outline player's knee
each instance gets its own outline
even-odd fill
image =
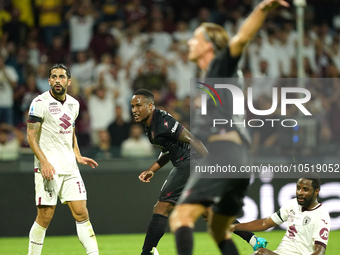
[[[181,206],[177,207],[176,208],[172,213],[170,216],[169,221],[170,227],[172,232],[174,232],[179,228],[186,225],[186,223],[188,219],[183,213],[181,213],[180,207]]]
[[[88,219],[89,217],[88,212],[86,207],[84,208],[79,208],[73,211],[73,216],[76,221],[80,222]]]
[[[38,212],[36,220],[39,225],[43,227],[47,228],[51,221],[53,217],[54,213],[54,207],[38,207]]]
[[[176,209],[170,216],[169,219],[169,223],[171,231],[174,232],[180,227],[180,222],[178,216],[177,218],[178,214],[176,213]]]
[[[208,222],[208,215],[202,214],[202,217],[205,222]]]
[[[36,219],[37,223],[41,226],[47,228],[51,221],[53,217],[53,215],[38,215]]]
[[[170,203],[166,202],[157,202],[153,209],[153,213],[156,214],[160,214],[166,216],[166,217],[170,214],[174,207],[174,205]]]
[[[172,213],[169,219],[170,227],[172,232],[174,232],[179,228],[185,226],[192,228],[194,227],[195,218],[191,215],[193,214],[191,213],[180,205],[176,207],[176,208]]]
[[[209,207],[207,208],[206,209],[202,214],[202,218],[203,216],[204,221],[208,222],[209,214],[210,212],[211,214],[211,208]]]

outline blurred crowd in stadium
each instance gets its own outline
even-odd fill
[[[144,135],[142,127],[132,123],[130,112],[130,100],[133,91],[139,88],[149,88],[155,96],[156,107],[164,109],[188,128],[190,124],[190,78],[204,76],[187,57],[188,49],[186,43],[201,22],[214,22],[223,26],[232,38],[241,23],[259,1],[253,0],[177,1],[161,0],[4,0],[0,2],[0,160],[17,159],[21,148],[29,147],[26,140],[26,120],[32,99],[50,88],[48,82],[48,71],[53,63],[64,63],[71,69],[72,83],[67,92],[80,101],[80,114],[76,123],[78,142],[84,155],[104,159],[115,157],[152,157],[156,153]],[[339,153],[340,135],[340,85],[338,80],[327,83],[317,79],[307,83],[307,88],[312,94],[312,98],[308,103],[313,116],[312,120],[301,120],[300,142],[292,145],[291,140],[297,131],[277,128],[254,128],[250,130],[253,137],[253,152],[259,154],[315,154],[326,155]],[[295,8],[291,1],[290,9],[280,9],[270,15],[264,26],[249,46],[242,59],[240,67],[246,78],[272,78],[273,85],[278,78],[297,77],[297,38]],[[306,78],[338,78],[340,71],[340,7],[336,1],[316,1],[309,1],[305,9],[304,62]],[[254,104],[256,109],[270,109],[271,99],[268,94],[254,93]],[[285,118],[299,118],[298,108],[291,107]],[[255,82],[252,86],[261,86]]]

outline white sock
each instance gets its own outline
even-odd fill
[[[95,255],[99,255],[98,247],[95,234],[93,230],[92,226],[89,220],[87,220],[80,222],[76,222],[76,226],[78,237],[80,241],[86,250],[87,254]]]
[[[35,221],[29,233],[29,242],[28,255],[40,255],[42,250],[44,238],[45,238],[46,228],[45,228],[41,226],[36,222]]]
[[[255,235],[253,235],[250,240],[249,243],[252,247],[254,247],[256,243],[256,240],[257,236]]]

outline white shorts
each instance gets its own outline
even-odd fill
[[[57,204],[58,195],[62,205],[69,201],[87,200],[87,195],[84,183],[80,174],[78,170],[77,172],[70,175],[64,175],[58,174],[54,175],[54,180],[48,181],[43,178],[40,172],[35,172],[35,185],[36,201],[36,205],[48,205],[52,206]]]

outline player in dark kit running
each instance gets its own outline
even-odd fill
[[[203,144],[192,136],[189,131],[185,129],[182,125],[166,112],[155,108],[154,103],[153,95],[149,90],[141,89],[134,92],[131,102],[132,112],[136,122],[144,123],[146,127],[146,132],[149,138],[150,142],[161,149],[161,154],[157,161],[147,170],[140,174],[139,178],[142,182],[149,183],[155,172],[166,164],[171,161],[174,167],[171,171],[164,183],[161,189],[158,201],[154,207],[151,221],[148,228],[143,247],[142,254],[151,254],[153,247],[156,247],[160,239],[164,235],[168,219],[168,216],[175,206],[190,175],[190,156],[192,160],[198,160],[206,155],[207,151]],[[250,232],[245,232],[241,231],[236,233],[246,240],[251,238],[254,234]],[[196,151],[190,153],[190,144]],[[206,215],[206,212],[201,213]]]
[[[235,255],[239,254],[231,238],[229,227],[234,221],[243,205],[243,201],[249,182],[249,178],[222,178],[212,179],[204,178],[204,173],[198,173],[198,176],[191,176],[170,219],[170,228],[175,235],[178,254],[183,255],[191,255],[193,248],[193,227],[199,216],[205,211],[207,207],[212,206],[213,211],[209,216],[208,224],[210,232],[222,254]],[[189,59],[197,63],[200,68],[207,72],[206,78],[225,78],[236,77],[237,65],[241,55],[247,43],[252,39],[259,29],[270,11],[280,5],[288,7],[288,3],[282,0],[263,0],[243,23],[239,31],[230,41],[226,32],[221,26],[211,23],[203,23],[195,30],[193,38],[188,41],[189,49]],[[250,157],[248,148],[250,140],[246,130],[234,125],[232,127],[225,125],[211,129],[212,119],[231,119],[235,121],[233,114],[233,101],[230,89],[218,90],[224,107],[211,107],[212,100],[207,100],[207,108],[211,111],[206,115],[197,114],[194,119],[195,123],[191,131],[198,138],[207,145],[209,152],[208,156],[200,164],[204,166],[218,165],[223,166],[229,165],[234,166],[238,169],[242,166],[250,165]]]

